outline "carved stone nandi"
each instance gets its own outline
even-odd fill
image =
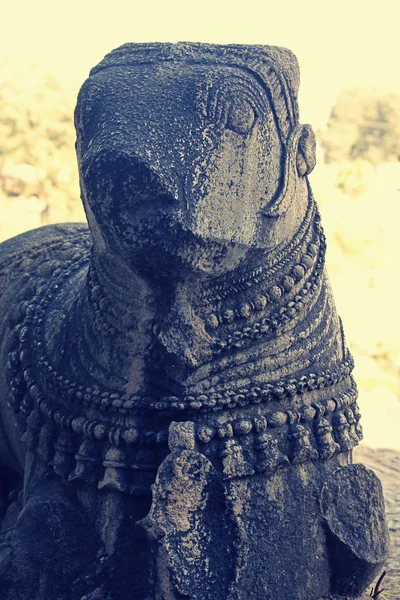
[[[296,59],[289,50],[264,46],[220,46],[184,44],[122,45],[95,67],[81,89],[75,114],[81,189],[89,227],[75,224],[51,226],[11,239],[0,246],[0,295],[1,351],[5,370],[0,382],[2,531],[0,549],[0,587],[4,600],[43,599],[165,600],[188,598],[195,600],[311,600],[358,597],[381,568],[389,547],[381,487],[373,472],[352,463],[351,450],[362,436],[351,354],[347,349],[324,269],[325,239],[307,177],[315,163],[315,142],[311,127],[299,125],[297,98],[299,75]]]

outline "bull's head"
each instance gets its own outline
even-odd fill
[[[298,125],[297,93],[299,76],[296,58],[288,50],[271,47],[210,46],[184,43],[175,45],[169,44],[125,45],[109,54],[91,73],[81,90],[76,112],[77,148],[83,200],[97,251],[114,253],[132,269],[152,277],[217,276],[232,270],[247,256],[282,246],[297,230],[306,210],[307,198],[306,175],[313,169],[315,144],[311,128]]]

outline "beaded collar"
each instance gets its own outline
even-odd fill
[[[10,329],[7,368],[9,387],[8,403],[13,410],[27,446],[64,478],[82,481],[104,488],[137,494],[148,494],[158,466],[167,453],[168,425],[174,419],[195,421],[198,449],[210,458],[225,480],[257,473],[270,473],[287,464],[329,458],[336,453],[350,450],[361,438],[360,415],[356,404],[357,390],[351,375],[353,364],[350,354],[334,369],[289,378],[275,382],[216,392],[178,396],[147,397],[124,394],[98,386],[90,387],[68,380],[54,368],[45,350],[44,331],[47,309],[52,300],[75,273],[87,267],[89,257],[87,251],[61,264],[54,264],[47,285],[35,285],[31,280],[25,299],[11,310],[9,319]],[[325,244],[318,222],[319,246],[313,241],[308,242],[308,259],[289,268],[305,276],[308,263],[310,272],[307,282],[297,280],[303,293],[296,294],[301,298],[317,289],[320,284],[323,269]],[[271,314],[248,330],[242,329],[243,338],[267,335],[298,313],[291,314],[280,305],[278,323]],[[265,301],[269,304],[274,301],[273,287],[281,290],[280,299],[285,292],[285,274],[282,281],[271,288]],[[224,340],[225,346],[217,348],[220,352],[241,340],[234,334]],[[149,426],[149,417],[156,412],[158,425]],[[230,413],[220,422],[217,415]]]

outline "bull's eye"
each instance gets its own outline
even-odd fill
[[[227,120],[226,127],[231,130],[242,135],[247,135],[250,131],[254,123],[255,119],[255,114],[253,109],[248,102],[242,102],[241,103],[233,104],[230,108]]]

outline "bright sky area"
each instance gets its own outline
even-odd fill
[[[289,0],[272,2],[268,0],[205,0],[194,3],[189,0],[112,1],[72,0],[61,2],[54,0],[8,0],[7,7],[2,7],[2,33],[0,39],[0,55],[26,60],[57,70],[62,79],[71,83],[77,89],[89,71],[109,50],[126,42],[169,41],[196,41],[218,43],[253,43],[286,46],[295,52],[300,62],[302,77],[300,104],[302,121],[311,123],[316,129],[323,126],[340,89],[360,83],[400,91],[399,49],[400,0],[329,0]]]

